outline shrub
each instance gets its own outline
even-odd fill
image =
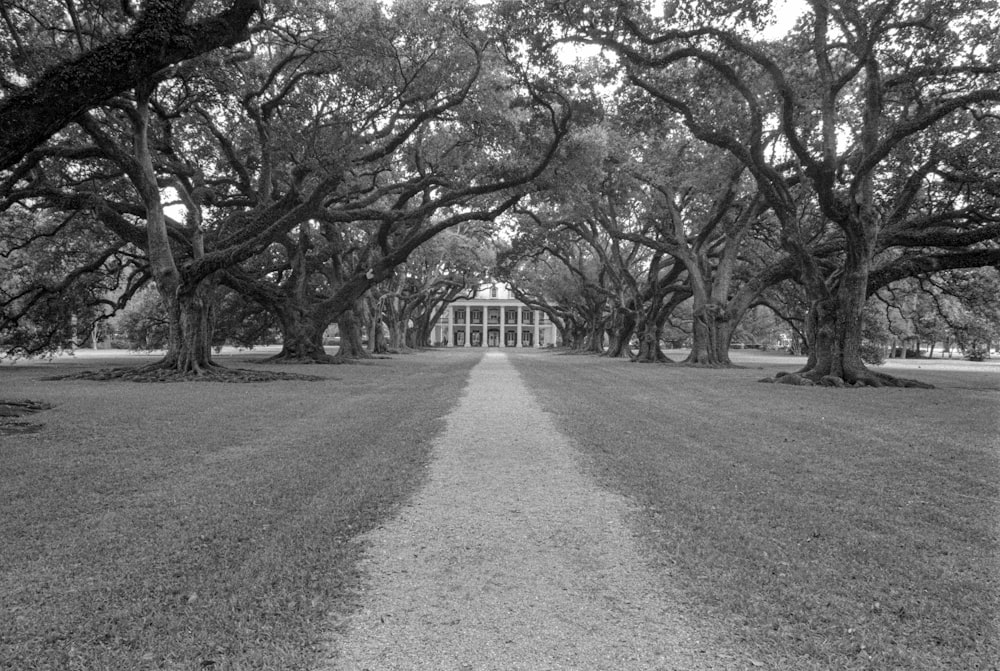
[[[860,353],[862,360],[866,363],[872,365],[881,365],[885,363],[885,347],[879,343],[870,341],[864,341],[861,346]]]
[[[977,345],[970,348],[966,353],[965,359],[976,362],[981,362],[990,358],[989,350],[987,346],[983,345]]]

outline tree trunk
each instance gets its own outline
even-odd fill
[[[714,303],[708,303],[700,306],[696,305],[693,315],[693,339],[691,351],[684,363],[717,366],[730,366],[729,349],[734,328],[734,324],[728,311],[725,306]]]
[[[389,352],[389,329],[382,320],[375,320],[372,324],[370,331],[369,340],[371,347],[372,354],[385,354]]]
[[[604,327],[599,323],[595,322],[588,329],[584,345],[582,351],[586,353],[604,354]]]
[[[631,360],[638,363],[668,363],[672,361],[662,352],[660,345],[660,338],[663,326],[648,318],[645,322],[640,324],[638,335],[639,335],[639,349],[638,354]]]
[[[434,326],[433,322],[427,321],[425,325],[422,319],[422,324],[417,333],[416,346],[419,348],[428,348],[433,346],[433,334]]]
[[[861,359],[863,309],[867,300],[867,286],[871,255],[864,252],[859,244],[848,244],[843,269],[836,292],[812,302],[810,318],[815,320],[815,332],[808,364],[799,374],[817,382],[825,377],[839,378],[848,384],[881,386],[930,387],[924,383],[897,378],[869,370]]]
[[[340,348],[335,358],[341,361],[368,359],[372,358],[371,354],[365,350],[362,342],[361,329],[361,322],[353,308],[343,312],[337,320],[340,333]]]
[[[407,332],[407,344],[410,349],[416,350],[425,348],[430,338],[429,333],[432,329],[432,325],[427,324],[427,312],[419,309],[414,309],[409,313],[410,315],[408,322],[412,322],[412,326],[408,327]]]
[[[569,346],[572,351],[576,353],[581,353],[585,352],[588,344],[588,330],[586,326],[574,323],[569,329]]]
[[[214,282],[207,280],[190,287],[183,285],[174,292],[157,287],[167,312],[169,321],[169,335],[166,355],[161,361],[138,369],[135,373],[142,375],[160,370],[185,375],[201,376],[218,372],[221,368],[212,361],[212,315]]]
[[[412,318],[414,325],[411,331],[410,344],[413,349],[422,349],[431,346],[431,341],[434,323],[431,319],[431,311],[423,308],[419,313],[415,314]]]
[[[629,342],[635,332],[636,318],[630,311],[617,311],[612,320],[612,325],[609,331],[609,344],[603,355],[612,358],[631,358],[632,354],[629,348]]]
[[[326,351],[323,344],[323,335],[328,325],[328,321],[309,314],[308,311],[298,306],[286,306],[277,311],[282,332],[282,350],[276,355],[268,359],[267,362],[282,363],[331,363],[333,359]]]
[[[394,320],[390,327],[389,349],[399,352],[405,351],[406,347],[406,322],[402,321]]]
[[[136,375],[166,371],[184,375],[205,375],[219,368],[213,363],[211,353],[212,332],[211,321],[212,295],[216,281],[211,276],[202,278],[185,276],[175,261],[167,230],[161,197],[149,147],[148,132],[150,87],[143,85],[137,91],[137,121],[134,131],[134,150],[138,169],[131,178],[146,208],[147,248],[151,271],[169,318],[169,346],[164,360],[136,370]],[[200,251],[195,244],[195,254]]]

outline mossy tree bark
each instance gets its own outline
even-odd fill
[[[161,295],[170,315],[170,344],[163,360],[153,367],[171,369],[180,374],[204,375],[215,371],[220,367],[212,360],[214,283],[210,280],[198,282],[189,287],[179,289],[173,296],[161,291]]]
[[[604,341],[605,331],[604,324],[600,321],[593,321],[588,326],[581,350],[582,353],[604,354]]]
[[[610,328],[608,330],[608,346],[603,355],[612,358],[629,358],[633,355],[629,347],[630,341],[635,333],[636,321],[634,311],[627,308],[618,308],[612,315]]]
[[[323,342],[323,336],[329,324],[328,320],[318,318],[306,311],[301,310],[296,306],[286,306],[278,311],[282,332],[282,350],[268,361],[276,362],[299,363],[329,363],[334,358],[326,352]]]
[[[713,302],[698,305],[696,301],[696,307],[693,314],[692,335],[692,347],[686,363],[714,366],[731,366],[729,351],[734,328],[732,319],[726,306]]]
[[[343,362],[367,359],[373,358],[371,354],[364,348],[361,331],[362,321],[359,317],[355,307],[342,312],[337,320],[340,337],[340,349],[334,358]]]
[[[662,324],[647,320],[639,332],[638,347],[638,352],[632,360],[638,363],[670,363],[671,361],[663,352],[660,345],[660,341],[662,333]]]

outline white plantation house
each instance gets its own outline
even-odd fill
[[[494,283],[485,285],[478,290],[474,298],[454,301],[445,311],[434,328],[431,342],[449,347],[539,348],[555,345],[557,329],[542,311],[530,308],[512,296],[510,291],[505,285]]]

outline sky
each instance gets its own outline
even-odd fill
[[[773,4],[772,11],[775,20],[773,24],[762,32],[763,37],[769,40],[779,39],[785,35],[793,26],[795,22],[806,10],[808,5],[806,0],[772,0]],[[600,47],[589,45],[584,46],[580,45],[563,44],[557,47],[560,58],[567,62],[571,62],[583,58],[589,58],[594,56],[600,51]],[[654,16],[662,13],[665,0],[654,0],[652,9]]]
[[[772,12],[776,20],[773,26],[764,31],[764,36],[770,39],[776,39],[785,35],[791,28],[797,19],[805,10],[807,6],[806,0],[772,0]],[[653,7],[654,14],[661,14],[665,0],[654,0]]]
[[[805,10],[807,6],[805,0],[775,0],[773,10],[777,22],[771,27],[764,31],[764,36],[769,39],[775,39],[784,36],[791,28],[797,19]]]

